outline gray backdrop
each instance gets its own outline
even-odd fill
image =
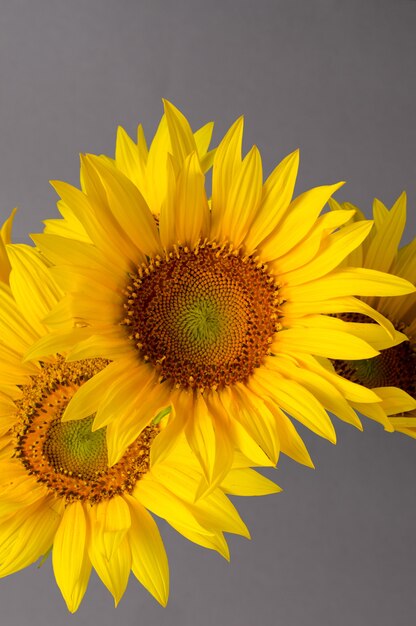
[[[194,126],[215,119],[218,138],[240,113],[246,114],[246,148],[255,142],[261,149],[266,171],[296,146],[301,148],[301,168],[297,192],[317,184],[348,180],[336,198],[361,204],[368,215],[374,195],[391,204],[403,188],[409,192],[408,240],[415,235],[416,176],[415,172],[416,124],[415,54],[416,1],[217,0],[117,0],[2,0],[0,7],[0,208],[2,220],[14,206],[20,207],[15,232],[18,240],[27,241],[26,232],[40,230],[40,220],[54,214],[55,197],[47,182],[56,178],[78,183],[78,152],[113,152],[116,125],[121,124],[132,134],[141,120],[150,137],[161,114],[161,96],[169,98],[188,116]],[[337,423],[337,447],[302,431],[318,469],[311,471],[283,458],[273,474],[285,493],[260,499],[240,499],[237,504],[252,533],[252,541],[230,537],[232,563],[187,542],[161,523],[171,566],[171,600],[164,610],[132,579],[118,609],[114,611],[111,596],[94,576],[80,610],[74,617],[67,612],[48,564],[38,571],[35,566],[0,582],[0,626],[89,624],[112,625],[230,625],[333,626],[411,626],[416,610],[416,543],[415,442],[400,435],[387,435],[379,426],[366,422],[364,434]]]

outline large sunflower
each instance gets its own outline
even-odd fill
[[[353,384],[323,368],[316,357],[363,359],[378,355],[377,350],[402,340],[391,324],[353,295],[400,295],[414,290],[408,282],[381,272],[359,268],[338,268],[341,261],[365,239],[372,225],[369,221],[342,228],[354,212],[337,211],[319,215],[339,184],[314,188],[292,200],[298,165],[298,151],[287,156],[263,183],[261,156],[255,146],[241,159],[243,124],[242,117],[230,128],[216,150],[212,174],[212,200],[208,200],[205,188],[206,142],[201,146],[201,133],[193,133],[186,118],[166,101],[164,118],[148,151],[141,133],[137,144],[119,132],[115,160],[91,155],[81,156],[81,191],[65,183],[55,183],[63,220],[48,220],[46,233],[33,237],[36,243],[55,265],[52,272],[67,295],[46,322],[55,334],[42,341],[29,353],[32,357],[70,347],[69,359],[106,357],[114,361],[81,388],[67,408],[63,420],[75,420],[95,413],[93,429],[106,425],[110,464],[117,463],[126,448],[162,409],[172,408],[172,419],[155,444],[155,455],[165,455],[179,433],[184,432],[204,471],[206,482],[212,485],[220,481],[232,463],[234,447],[244,451],[256,443],[275,464],[280,450],[306,465],[312,462],[288,415],[333,442],[336,434],[326,409],[360,428],[360,421],[348,402],[375,404],[380,398],[372,391]],[[343,311],[364,313],[383,325],[347,323],[336,329],[329,314]],[[139,404],[145,407],[138,417],[133,408]]]
[[[218,488],[196,501],[197,490],[201,481],[201,469],[183,436],[163,461],[152,461],[152,448],[164,426],[165,418],[143,428],[139,436],[131,441],[116,464],[109,468],[105,427],[91,432],[92,415],[73,421],[62,422],[61,418],[67,404],[75,392],[108,364],[103,359],[87,359],[69,363],[61,356],[22,363],[22,356],[33,342],[47,332],[41,320],[62,295],[37,252],[25,245],[8,245],[6,249],[11,262],[10,287],[3,281],[0,286],[0,576],[5,576],[24,568],[51,551],[55,577],[70,611],[77,610],[86,590],[92,566],[112,594],[117,604],[124,592],[131,569],[137,578],[161,604],[166,605],[169,585],[168,564],[162,540],[156,524],[148,510],[167,520],[176,530],[192,541],[229,557],[223,531],[249,536],[247,528],[225,494],[258,495],[280,491],[277,486],[248,467],[248,463],[241,453],[234,455],[234,466]],[[7,280],[7,262],[0,265]]]
[[[383,401],[373,407],[373,411],[385,410],[394,429],[416,438],[416,294],[412,293],[398,298],[384,298],[368,297],[363,300],[390,320],[396,328],[404,334],[406,340],[395,346],[382,350],[380,354],[374,358],[355,361],[343,360],[334,362],[335,369],[344,376],[353,381],[374,389]],[[406,279],[412,283],[416,283],[416,238],[404,247],[399,248],[406,221],[406,196],[403,192],[389,211],[381,201],[375,199],[373,206],[375,228],[370,235],[348,260],[370,269],[386,271]],[[349,211],[353,206],[348,203],[340,205],[333,200],[332,205],[333,210],[343,209]],[[356,221],[364,220],[363,214],[356,208]],[[355,320],[369,321],[364,315]]]

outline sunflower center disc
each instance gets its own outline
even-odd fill
[[[19,417],[16,429],[16,454],[30,475],[34,475],[38,481],[46,485],[50,491],[69,501],[87,500],[93,503],[133,490],[137,481],[149,471],[150,445],[158,432],[158,427],[148,426],[127,449],[120,461],[112,467],[108,467],[108,460],[105,428],[92,431],[93,415],[80,420],[65,422],[61,421],[64,410],[77,389],[86,381],[105,367],[108,362],[101,359],[93,359],[70,363],[65,362],[62,358],[57,358],[55,363],[44,364],[38,375],[32,377],[32,384],[22,386],[22,397],[16,401]]]
[[[62,422],[58,419],[50,425],[43,448],[45,455],[56,471],[64,473],[72,473],[83,479],[92,479],[96,477],[107,469],[107,455],[106,434],[104,428],[93,432],[91,430],[94,418],[88,417],[78,421]]]
[[[126,326],[130,338],[144,360],[159,368],[162,379],[169,379],[182,388],[195,387],[201,388],[216,387],[246,380],[262,362],[268,351],[271,338],[278,328],[279,302],[278,287],[263,265],[258,263],[251,257],[243,257],[240,250],[231,251],[212,242],[192,250],[180,247],[162,259],[154,259],[131,275],[125,290],[125,317],[122,323]]]

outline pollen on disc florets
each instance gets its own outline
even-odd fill
[[[15,401],[18,411],[15,429],[15,453],[29,474],[47,487],[50,492],[70,502],[76,500],[88,501],[94,503],[133,490],[136,483],[149,469],[150,447],[159,427],[148,426],[126,451],[118,463],[109,468],[106,439],[106,428],[91,431],[94,415],[80,420],[62,422],[61,418],[68,403],[78,388],[108,364],[105,359],[91,359],[68,363],[60,356],[53,362],[43,363],[38,375],[32,377],[31,383],[21,387],[22,395]]]
[[[337,373],[352,381],[370,388],[393,386],[401,389],[416,399],[416,340],[406,333],[406,325],[402,323],[395,323],[395,328],[408,336],[409,340],[387,349],[382,350],[380,354],[370,359],[354,360],[332,360],[333,364]],[[370,317],[357,313],[345,313],[336,315],[345,321],[375,323]]]
[[[216,388],[238,382],[245,382],[256,368],[260,367],[269,350],[273,335],[280,328],[279,321],[281,300],[276,279],[258,259],[244,254],[241,248],[234,249],[230,244],[220,246],[214,242],[206,242],[191,249],[179,245],[164,256],[149,260],[130,275],[125,289],[124,316],[121,323],[125,326],[129,337],[142,359],[158,368],[161,380],[169,380],[179,388]]]

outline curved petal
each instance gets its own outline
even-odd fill
[[[163,100],[165,114],[172,146],[173,155],[177,160],[181,167],[188,155],[196,150],[196,144],[190,125],[185,117],[173,104],[166,100]]]
[[[245,243],[248,249],[253,250],[275,229],[277,225],[283,218],[292,199],[295,184],[299,165],[299,150],[295,150],[284,159],[274,170],[270,175],[263,186],[261,202],[250,229],[245,238]]]
[[[130,507],[131,519],[131,528],[129,532],[129,540],[132,557],[132,569],[135,576],[162,606],[166,606],[169,594],[169,571],[167,555],[157,525],[151,516],[135,497],[125,496]]]
[[[241,155],[243,131],[244,120],[241,116],[230,128],[218,146],[214,159],[212,183],[212,212],[211,239],[217,239],[221,237],[222,229],[222,216],[228,201],[232,181],[239,173],[241,166]]]
[[[259,247],[263,261],[273,260],[282,256],[298,243],[311,228],[315,222],[319,214],[331,196],[344,183],[337,183],[337,184],[313,188],[305,192],[296,198],[289,207],[285,218]]]
[[[209,210],[205,190],[205,178],[201,170],[199,160],[196,152],[193,152],[186,157],[178,178],[176,190],[176,205],[175,210],[176,232],[178,243],[189,245],[192,249],[202,237],[202,239],[208,235],[209,221]]]
[[[260,153],[255,145],[243,160],[242,165],[238,173],[232,181],[226,203],[223,210],[221,231],[223,239],[231,242],[236,247],[240,246],[249,231],[252,222],[255,217],[257,209],[261,199],[262,189],[262,165]]]
[[[70,611],[74,612],[78,609],[87,588],[91,569],[91,564],[87,554],[87,525],[83,505],[79,500],[67,506],[55,535],[52,556],[52,561],[55,577],[58,585]]]

